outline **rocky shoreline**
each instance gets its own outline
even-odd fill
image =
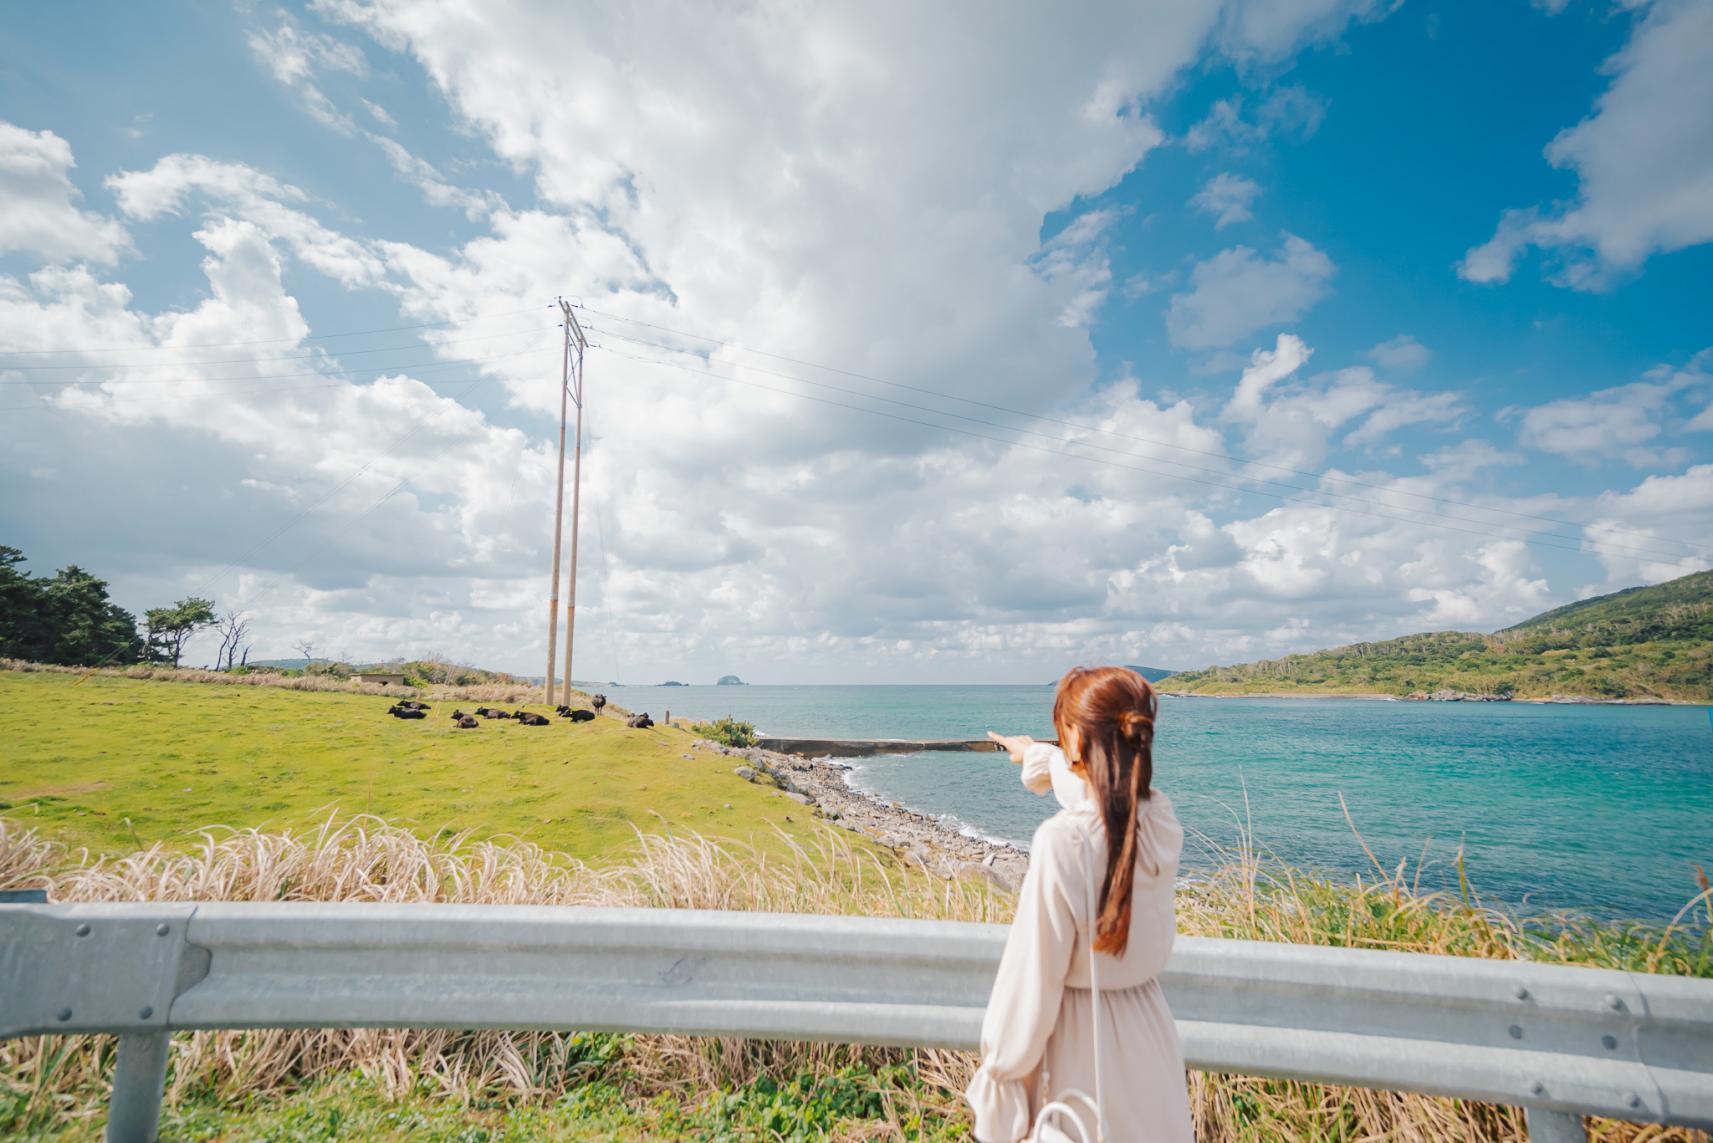
[[[722,753],[734,760],[734,778],[777,787],[787,796],[816,809],[819,816],[833,825],[863,834],[892,850],[904,864],[920,867],[942,879],[981,880],[1012,892],[1021,883],[1029,857],[1022,848],[972,837],[952,829],[935,818],[854,790],[846,780],[850,767],[835,760],[803,757],[765,750],[758,747],[737,748],[703,740],[695,747]]]

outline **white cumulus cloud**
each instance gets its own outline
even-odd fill
[[[1296,321],[1324,296],[1335,269],[1329,256],[1296,235],[1285,234],[1277,257],[1270,258],[1246,246],[1232,247],[1194,266],[1189,290],[1172,296],[1167,316],[1167,329],[1173,344],[1182,348],[1203,349],[1226,347],[1266,327]]]
[[[1505,211],[1489,241],[1470,250],[1459,267],[1460,276],[1477,283],[1508,280],[1518,257],[1531,246],[1550,252],[1554,279],[1579,289],[1603,289],[1617,276],[1637,270],[1650,256],[1713,241],[1713,6],[1702,0],[1658,0],[1640,15],[1628,44],[1604,66],[1614,78],[1588,118],[1560,133],[1545,150],[1553,166],[1575,171],[1579,185],[1575,199],[1561,210],[1529,208]]]
[[[1251,205],[1261,192],[1259,184],[1246,177],[1224,172],[1210,179],[1190,202],[1192,206],[1215,217],[1215,229],[1222,229],[1228,225],[1252,219]]]
[[[0,119],[0,241],[0,253],[11,251],[30,253],[49,261],[84,260],[111,265],[132,246],[127,232],[117,221],[79,208],[80,194],[68,175],[75,164],[70,144],[52,131],[32,131]]]
[[[1689,457],[1684,448],[1658,444],[1659,437],[1677,429],[1697,430],[1697,420],[1685,415],[1685,404],[1698,405],[1700,399],[1713,392],[1713,375],[1707,370],[1713,362],[1713,350],[1702,351],[1681,368],[1661,367],[1650,371],[1642,380],[1580,396],[1548,402],[1522,411],[1518,441],[1526,446],[1561,455],[1577,463],[1589,465],[1617,459],[1638,467],[1680,463]]]
[[[1393,338],[1375,345],[1368,352],[1368,356],[1381,367],[1398,374],[1409,374],[1420,370],[1431,360],[1432,352],[1412,335],[1401,334]]]

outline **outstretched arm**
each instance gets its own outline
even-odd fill
[[[1044,794],[1055,787],[1051,764],[1058,753],[1058,747],[1050,742],[1039,742],[1026,735],[1003,736],[989,730],[988,737],[1009,753],[1012,762],[1022,767],[1021,778],[1023,785],[1035,794]],[[1059,764],[1062,769],[1066,766],[1060,755]]]

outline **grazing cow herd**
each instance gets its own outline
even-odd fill
[[[476,708],[473,715],[455,709],[450,716],[457,729],[473,729],[479,726],[478,719],[508,719],[530,726],[548,726],[551,720],[543,715],[521,710],[510,712],[497,708],[482,706]],[[596,693],[591,700],[592,710],[574,708],[566,704],[556,705],[555,714],[574,723],[593,721],[608,703],[605,695]],[[414,700],[405,700],[396,703],[388,709],[388,714],[401,719],[424,719],[431,708],[429,704]],[[635,729],[646,729],[655,725],[648,712],[626,718],[626,726]]]

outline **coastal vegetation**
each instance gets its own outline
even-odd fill
[[[1713,575],[1712,571],[1568,604],[1492,634],[1445,631],[1419,634],[1232,666],[1222,666],[1174,674],[1165,688],[1179,693],[1232,695],[1275,693],[1370,694],[1404,697],[1485,697],[1499,699],[1540,699],[1713,701]]]
[[[976,1063],[969,1053],[580,1032],[274,1031],[185,1033],[174,1037],[163,1136],[193,1141],[232,1138],[434,1140],[685,1138],[736,1140],[963,1140],[970,1135],[960,1094]],[[485,838],[475,830],[424,834],[360,816],[302,832],[208,829],[188,848],[158,844],[107,859],[68,849],[19,819],[0,816],[0,888],[46,888],[52,900],[365,900],[715,908],[1006,922],[1013,898],[986,882],[947,881],[894,863],[845,832],[824,828],[775,852],[689,834],[646,837],[629,859],[602,869],[529,841]],[[1451,896],[1417,892],[1404,868],[1341,885],[1269,865],[1245,847],[1219,871],[1180,892],[1179,927],[1186,934],[1612,967],[1713,978],[1713,927],[1704,893],[1669,930],[1556,917],[1526,920],[1483,908],[1472,892]],[[1191,1099],[1200,1140],[1526,1140],[1521,1110],[1409,1094],[1192,1072]],[[97,1133],[114,1055],[110,1037],[34,1037],[0,1044],[0,1135],[34,1139],[84,1139]],[[1594,1140],[1690,1142],[1705,1137],[1694,1131],[1595,1120]]]
[[[743,748],[755,745],[757,738],[754,725],[749,722],[736,720],[727,715],[710,723],[697,723],[692,728],[693,732],[706,739],[734,748]]]

